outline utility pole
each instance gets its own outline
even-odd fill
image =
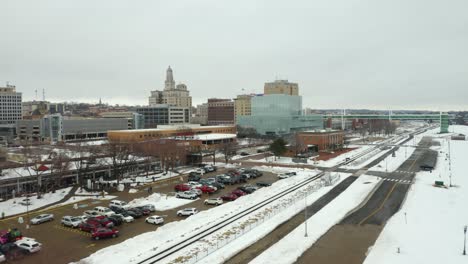
[[[467,227],[465,224],[464,229],[464,244],[463,255],[466,255],[466,239]]]
[[[451,164],[451,151],[450,144],[450,140],[448,137],[448,144],[449,160],[449,186],[452,187],[452,179]]]

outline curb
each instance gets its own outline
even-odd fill
[[[375,193],[379,187],[384,183],[383,179],[379,177],[380,179],[379,181],[375,186],[369,193],[364,200],[353,209],[346,214],[338,223],[345,219],[349,216],[362,208],[371,198]]]

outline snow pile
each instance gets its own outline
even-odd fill
[[[444,263],[456,264],[467,263],[468,257],[462,255],[463,245],[463,227],[468,224],[468,212],[467,208],[468,194],[468,178],[466,174],[465,164],[468,158],[468,141],[450,140],[452,181],[455,187],[449,188],[438,188],[433,186],[435,181],[443,181],[448,187],[450,181],[449,165],[446,159],[448,152],[448,144],[446,139],[440,139],[441,146],[437,149],[439,153],[436,168],[431,172],[417,172],[415,183],[411,188],[405,202],[400,211],[395,214],[386,225],[367,258],[365,264],[377,263],[381,264]],[[468,126],[450,126],[457,133],[468,134]],[[433,137],[451,137],[446,134],[440,134]],[[401,253],[397,253],[399,247]]]
[[[240,198],[233,202],[226,203],[221,206],[213,208],[209,210],[203,211],[185,220],[171,222],[157,229],[156,231],[145,233],[127,240],[119,244],[100,250],[83,260],[83,263],[135,263],[144,258],[152,255],[157,252],[170,247],[177,243],[183,239],[215,224],[230,218],[243,210],[260,202],[277,193],[290,188],[298,182],[317,174],[317,170],[300,170],[296,176],[276,182],[270,187],[260,189],[252,194]]]
[[[164,194],[157,193],[153,193],[152,195],[145,197],[134,199],[127,204],[131,207],[136,206],[142,206],[147,204],[151,204],[154,205],[157,211],[164,211],[176,208],[193,202],[194,201],[199,200],[180,199],[173,196],[171,196]]]
[[[380,179],[372,176],[362,175],[352,184],[343,193],[333,200],[326,206],[306,221],[309,228],[307,237],[304,236],[304,225],[299,226],[285,237],[258,256],[250,262],[254,264],[259,263],[293,263],[324,234],[332,227],[344,218],[346,214],[359,205],[371,192],[377,185]]]
[[[27,210],[31,211],[41,207],[47,206],[48,205],[59,201],[65,197],[69,193],[72,188],[68,187],[69,188],[60,189],[53,193],[43,193],[41,199],[37,199],[37,195],[32,195],[34,196],[29,197],[31,204],[28,206],[20,204],[26,197],[19,197],[2,202],[0,202],[0,215],[3,213],[7,216],[23,213],[26,213]]]

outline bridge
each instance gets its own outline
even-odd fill
[[[344,119],[359,119],[380,120],[418,120],[438,122],[440,125],[440,133],[448,133],[449,123],[449,117],[447,113],[433,114],[394,114],[390,112],[388,115],[366,114],[351,114],[349,115],[345,113],[341,115],[323,115],[324,119],[330,119],[328,118],[337,119],[342,119],[342,126],[344,129]]]

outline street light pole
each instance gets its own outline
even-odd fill
[[[466,239],[467,227],[465,224],[464,229],[464,244],[463,255],[466,255]]]
[[[307,201],[306,199],[307,195],[307,191],[305,191],[304,195],[305,207],[304,212],[305,222],[304,220],[305,228],[305,232],[304,237],[308,237],[307,226]]]

